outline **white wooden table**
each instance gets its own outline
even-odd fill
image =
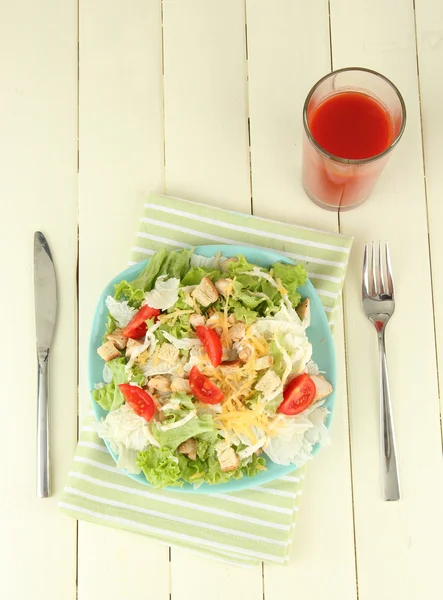
[[[0,487],[0,597],[5,600],[124,600],[282,600],[293,598],[352,600],[433,600],[442,597],[443,484],[438,369],[443,373],[443,4],[438,0],[414,0],[386,0],[78,0],[3,1],[0,22],[0,195],[3,219],[1,236],[2,394],[2,473]],[[95,303],[104,283],[125,266],[143,199],[150,189],[260,215],[356,236],[341,309],[336,313],[336,343],[339,371],[338,401],[332,430],[333,442],[310,466],[289,567],[237,568],[154,543],[140,536],[66,519],[56,508],[74,454],[79,422],[88,407],[86,343]],[[308,200],[300,185],[301,105],[311,85],[327,71],[350,65],[370,67],[393,79],[404,95],[408,113],[406,132],[373,196],[364,206],[339,216],[319,209]],[[388,331],[388,351],[403,495],[398,504],[381,501],[378,447],[378,362],[375,332],[361,312],[359,293],[363,241],[388,238],[391,244],[398,303]],[[32,274],[33,232],[45,231],[54,253],[59,284],[60,310],[52,363],[52,456],[54,496],[49,500],[35,499],[36,382]]]

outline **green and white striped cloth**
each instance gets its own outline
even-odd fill
[[[103,442],[96,434],[91,425],[93,417],[90,411],[81,431],[79,443],[71,471],[59,505],[70,516],[143,534],[162,543],[183,547],[235,564],[250,565],[263,561],[284,564],[287,560],[305,475],[305,467],[276,481],[236,493],[203,495],[155,490],[132,480],[117,469]],[[332,328],[334,321],[334,311],[338,306],[353,238],[246,215],[166,196],[151,194],[145,204],[131,257],[130,265],[146,258],[162,247],[177,248],[216,243],[264,247],[275,250],[299,262],[305,266],[322,302]]]

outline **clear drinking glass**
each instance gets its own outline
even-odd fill
[[[384,167],[392,151],[402,136],[406,121],[406,110],[404,101],[399,91],[392,82],[379,73],[364,68],[346,68],[329,73],[316,83],[307,96],[303,110],[303,160],[302,177],[304,189],[311,200],[323,208],[336,211],[348,210],[361,204],[368,198]],[[372,104],[377,103],[386,116],[386,126],[389,133],[385,147],[377,153],[363,158],[351,158],[335,155],[324,148],[315,138],[311,130],[317,110],[321,105],[324,114],[325,102],[341,93],[340,102],[345,94],[354,98],[360,94],[366,95],[365,102]],[[340,115],[337,113],[335,136],[339,138],[343,135],[352,135],[352,131],[341,131],[339,121]],[[349,112],[341,112],[344,120]],[[331,119],[334,114],[330,111]],[[336,103],[337,97],[332,100]]]

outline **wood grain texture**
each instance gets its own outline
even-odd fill
[[[247,3],[249,94],[251,129],[252,186],[254,214],[333,231],[338,231],[337,215],[318,208],[306,197],[301,184],[302,107],[309,89],[330,67],[327,1],[301,4],[285,0],[270,3],[263,0],[252,0]],[[352,501],[346,392],[344,338],[339,308],[336,314],[337,333],[335,337],[338,369],[338,382],[336,410],[332,427],[332,445],[322,451],[309,467],[293,543],[290,565],[287,569],[271,566],[265,567],[265,598],[271,600],[281,598],[282,591],[295,589],[313,599],[322,598],[329,593],[332,581],[338,599],[356,599]]]
[[[250,212],[250,186],[247,119],[246,56],[244,10],[243,3],[236,0],[163,0],[165,137],[166,190],[168,194],[214,204],[226,208]]]
[[[373,195],[366,204],[356,210],[341,214],[342,232],[354,234],[356,241],[345,289],[349,394],[351,406],[351,435],[353,460],[359,595],[360,600],[398,598],[440,597],[441,588],[437,544],[442,535],[441,512],[443,485],[430,277],[416,62],[413,6],[397,3],[331,0],[332,41],[334,68],[346,67],[351,62],[380,71],[395,82],[404,96],[408,113],[408,121],[405,133]],[[387,329],[387,347],[403,499],[396,503],[382,502],[380,489],[377,344],[375,331],[362,314],[359,304],[363,241],[389,239],[396,286],[396,311]]]
[[[163,147],[161,49],[161,5],[159,0],[136,0],[129,6],[124,1],[108,2],[80,2],[80,40],[79,125],[80,147],[79,190],[80,272],[80,343],[79,350],[81,419],[89,403],[87,376],[87,343],[94,309],[103,287],[117,273],[126,267],[143,201],[150,189],[163,191]],[[164,600],[169,599],[169,565],[168,548],[144,538],[81,522],[79,526],[79,567],[78,578],[79,600],[102,598],[119,600],[130,592],[131,599]],[[148,587],[142,575],[146,564],[157,574]]]
[[[3,224],[0,240],[1,268],[3,282],[0,302],[3,344],[6,352],[2,362],[3,452],[2,482],[0,488],[0,562],[1,596],[13,600],[32,597],[38,600],[75,600],[76,523],[58,513],[56,505],[76,445],[76,293],[75,284],[77,241],[76,206],[76,110],[77,78],[76,17],[75,1],[62,4],[49,0],[37,4],[27,1],[3,5],[0,23],[0,190]],[[37,499],[35,482],[37,381],[33,292],[33,235],[39,229],[46,235],[53,254],[58,280],[59,310],[50,368],[50,395],[52,427],[51,434],[51,451],[52,495],[48,500]],[[57,27],[48,29],[47,22],[57,22]]]
[[[443,184],[441,174],[441,142],[443,131],[443,125],[440,114],[443,97],[443,82],[440,76],[443,57],[443,4],[426,0],[420,0],[416,5],[416,30],[421,101],[422,127],[426,182],[428,217],[432,266],[432,275],[434,299],[433,307],[435,320],[438,364],[438,370],[440,377],[440,415],[443,415],[443,402],[441,397],[443,364],[443,241],[440,231],[443,220]]]

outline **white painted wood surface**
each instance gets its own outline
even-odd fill
[[[170,600],[285,600],[293,597],[342,600],[441,599],[440,542],[443,537],[443,472],[437,364],[443,369],[443,295],[442,178],[443,8],[438,0],[400,1],[326,0],[131,0],[64,2],[23,0],[4,4],[0,24],[0,195],[7,225],[1,238],[3,288],[0,302],[6,340],[14,340],[3,364],[5,431],[4,472],[0,489],[0,574],[2,599],[90,600],[94,599]],[[339,399],[332,429],[333,445],[323,450],[309,468],[289,566],[242,569],[157,544],[142,537],[86,523],[76,523],[58,514],[56,506],[75,449],[77,400],[77,226],[79,233],[79,279],[78,358],[80,418],[87,407],[86,344],[96,299],[105,283],[125,266],[143,197],[152,189],[242,211],[355,235],[355,243],[345,290],[343,312],[337,310],[335,335],[339,372]],[[303,193],[300,182],[301,107],[310,86],[332,66],[358,65],[377,69],[393,79],[404,95],[408,111],[407,130],[371,199],[361,208],[338,216],[315,207]],[[377,349],[375,335],[360,309],[359,290],[363,241],[382,238],[390,240],[397,288],[397,309],[388,329],[388,353],[403,493],[401,503],[381,502],[378,454]],[[35,500],[35,369],[32,288],[32,233],[41,228],[53,248],[59,283],[60,311],[52,365],[52,447],[54,496],[48,501]]]

